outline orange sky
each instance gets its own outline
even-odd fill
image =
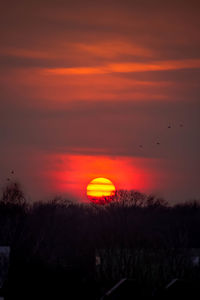
[[[0,159],[0,179],[3,184],[10,175],[10,170],[15,169],[15,179],[21,181],[32,200],[61,193],[80,201],[85,201],[85,189],[88,182],[98,176],[111,178],[118,188],[136,189],[148,193],[156,193],[173,201],[183,201],[190,197],[199,199],[200,193],[198,179],[200,175],[198,167],[200,146],[199,126],[200,90],[200,35],[199,2],[194,0],[188,1],[171,0],[166,2],[156,0],[148,1],[113,1],[81,1],[26,0],[3,2],[0,12],[2,25],[0,29],[1,37],[0,60],[0,113],[0,145],[2,152]]]

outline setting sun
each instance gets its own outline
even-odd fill
[[[98,200],[104,197],[109,197],[114,195],[116,190],[114,185],[109,179],[103,178],[95,178],[88,184],[87,189],[87,195],[90,200],[96,202],[98,202]]]

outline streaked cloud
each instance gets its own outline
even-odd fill
[[[99,74],[120,73],[124,73],[141,72],[170,70],[191,69],[199,69],[200,67],[200,59],[196,60],[168,61],[167,61],[147,63],[144,64],[140,63],[121,63],[109,64],[104,66],[92,67],[94,68],[88,67],[66,68],[57,68],[45,69],[44,72],[48,73],[52,73],[58,75],[82,75]]]

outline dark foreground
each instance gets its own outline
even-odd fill
[[[195,299],[200,297],[199,289],[200,277],[200,206],[195,202],[169,207],[165,201],[152,196],[147,196],[134,192],[119,192],[114,202],[105,206],[85,205],[74,204],[68,201],[56,199],[47,203],[40,203],[29,205],[17,184],[12,184],[3,190],[0,200],[0,246],[10,246],[9,264],[8,268],[0,259],[2,282],[0,293],[7,299],[101,299],[104,295],[104,299],[131,299],[138,298],[171,299],[174,294],[176,298]],[[116,286],[122,279],[122,283]]]

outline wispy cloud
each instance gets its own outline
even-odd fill
[[[146,72],[149,71],[162,71],[188,69],[200,69],[200,59],[184,59],[186,60],[164,61],[157,61],[149,63],[132,63],[134,62],[126,63],[118,62],[118,63],[103,65],[105,66],[89,67],[64,68],[47,68],[40,71],[50,74],[63,75],[85,75],[98,74],[121,73]]]

